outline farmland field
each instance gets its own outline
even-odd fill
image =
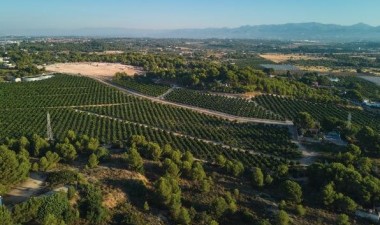
[[[316,60],[321,58],[323,57],[319,57],[308,55],[290,54],[273,54],[267,53],[269,54],[262,54],[259,56],[265,59],[276,63],[280,63],[285,62],[291,60]]]
[[[380,77],[376,76],[360,76],[360,78],[362,78],[366,80],[374,83],[380,86]]]
[[[112,63],[83,62],[79,63],[59,63],[53,64],[46,66],[46,70],[51,72],[62,73],[75,74],[79,74],[96,77],[110,77],[114,76],[118,72],[123,72],[129,75],[140,74],[143,72],[140,68],[132,66],[120,64],[121,63]]]
[[[170,89],[169,85],[158,84],[143,82],[139,82],[132,79],[114,79],[113,82],[114,83],[122,87],[126,88],[130,90],[136,91],[143,94],[156,97],[161,95],[163,94]]]
[[[245,163],[252,164],[260,156],[233,150],[221,146],[222,144],[234,147],[240,147],[249,151],[269,153],[287,158],[293,158],[300,154],[294,145],[290,143],[290,138],[286,128],[233,123],[187,110],[155,103],[124,94],[112,88],[103,85],[89,78],[76,76],[56,75],[54,78],[39,82],[17,84],[17,83],[0,84],[0,102],[1,108],[0,119],[0,135],[3,137],[29,135],[36,133],[44,136],[46,127],[46,111],[51,113],[54,134],[60,138],[70,129],[74,130],[80,134],[86,134],[100,138],[101,142],[108,143],[124,140],[132,134],[144,134],[148,139],[162,144],[169,143],[180,149],[188,149],[192,151],[199,157],[212,160],[217,154],[222,153],[234,158],[246,158]],[[273,137],[276,137],[276,142],[273,142]]]
[[[294,119],[299,112],[306,112],[310,113],[313,117],[319,121],[328,116],[332,116],[342,120],[347,120],[349,113],[351,113],[352,117],[352,122],[358,125],[363,126],[370,126],[376,130],[380,130],[380,119],[375,114],[357,109],[352,109],[346,108],[342,106],[337,106],[333,104],[325,104],[312,102],[290,98],[267,95],[264,95],[253,98],[258,104],[267,108],[289,119]]]
[[[177,89],[168,94],[165,98],[170,101],[191,105],[199,107],[218,111],[238,116],[251,117],[266,119],[281,120],[282,117],[256,104],[245,99],[239,98],[235,98],[223,96],[212,95],[190,90],[182,89]]]

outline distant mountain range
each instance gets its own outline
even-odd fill
[[[1,35],[46,36],[87,36],[110,37],[132,37],[167,38],[188,38],[201,39],[210,38],[233,39],[264,39],[287,40],[344,41],[380,41],[380,26],[376,27],[361,23],[350,26],[345,26],[332,24],[310,23],[288,23],[290,24],[272,25],[243,26],[236,28],[216,28],[194,29],[151,30],[137,29],[113,28],[90,28],[71,30],[50,29],[40,30],[23,30],[3,31]]]

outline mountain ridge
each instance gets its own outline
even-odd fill
[[[367,24],[361,23],[350,25],[325,24],[313,22],[305,23],[292,23],[280,24],[258,25],[246,25],[234,28],[200,28],[168,29],[133,29],[112,27],[104,28],[61,29],[13,30],[6,32],[3,31],[3,35],[36,36],[86,36],[109,37],[125,37],[160,38],[184,38],[205,39],[209,38],[232,39],[263,39],[288,40],[345,41],[380,41],[380,26],[372,26]]]

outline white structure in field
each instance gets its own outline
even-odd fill
[[[49,112],[47,112],[47,139],[48,141],[52,141],[54,140],[52,128],[51,124],[51,120]]]
[[[42,76],[28,77],[24,77],[23,76],[22,81],[26,82],[39,81],[49,79],[55,76],[53,75],[40,75]]]
[[[366,100],[363,101],[364,104],[369,107],[380,108],[380,102],[372,102],[366,99]]]
[[[358,210],[355,212],[355,216],[360,218],[368,220],[375,223],[379,223],[380,221],[380,214],[377,212],[373,210],[366,211],[362,210]]]

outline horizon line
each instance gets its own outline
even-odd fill
[[[309,24],[332,25],[345,27],[349,27],[357,25],[363,25],[368,26],[374,28],[380,27],[380,23],[379,25],[371,25],[366,23],[360,22],[359,22],[352,24],[347,25],[334,23],[329,23],[315,22],[311,21],[309,22],[293,22],[279,23],[257,24],[248,24],[237,26],[205,27],[195,27],[173,28],[138,28],[126,27],[108,26],[90,27],[90,26],[74,28],[54,28],[50,27],[40,28],[16,28],[6,29],[8,30],[19,31],[23,30],[27,31],[38,30],[70,30],[93,29],[127,29],[131,30],[150,31],[159,31],[178,30],[207,29],[234,29],[244,27],[267,26],[279,26],[284,25],[305,24]]]

